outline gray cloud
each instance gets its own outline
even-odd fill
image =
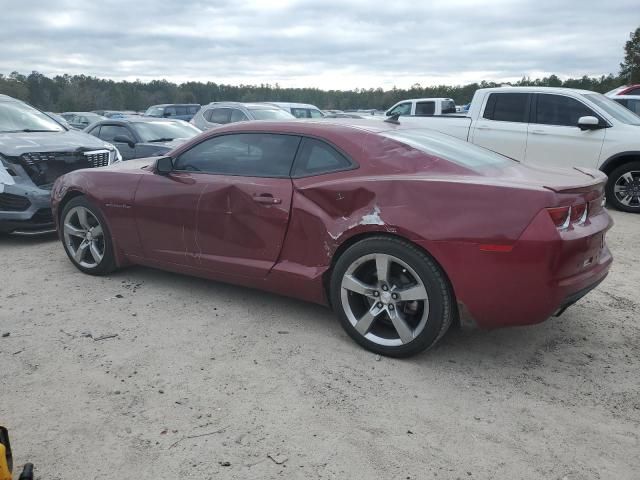
[[[563,2],[514,0],[489,2],[440,0],[419,3],[414,0],[373,1],[355,0],[248,0],[242,1],[153,0],[92,2],[65,0],[35,0],[19,3],[14,0],[0,0],[0,30],[4,39],[0,54],[0,71],[5,74],[15,70],[25,73],[36,70],[46,74],[81,73],[114,79],[145,80],[163,78],[180,82],[192,80],[240,84],[279,83],[286,86],[315,86],[323,88],[406,87],[417,82],[426,85],[443,83],[457,84],[483,80],[512,80],[526,75],[534,77],[555,73],[563,77],[617,73],[624,42],[639,23],[637,0],[611,2],[567,0]]]

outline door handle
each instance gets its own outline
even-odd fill
[[[258,195],[253,195],[253,200],[254,202],[263,204],[272,205],[281,204],[282,200],[278,198],[274,198],[271,194],[262,194]]]
[[[542,130],[532,130],[531,133],[537,135],[546,135],[547,133],[546,131]]]

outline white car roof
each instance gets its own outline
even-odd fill
[[[609,97],[610,98],[615,100],[616,99],[629,99],[640,100],[640,95],[614,95]]]
[[[507,86],[503,87],[498,87],[477,89],[478,91],[499,92],[508,92],[515,93],[519,92],[524,93],[572,93],[576,94],[597,93],[593,91],[581,89],[577,89],[558,87],[546,87],[524,86]]]

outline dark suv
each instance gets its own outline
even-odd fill
[[[159,118],[166,118],[190,121],[200,108],[200,104],[162,104],[160,105],[155,105],[148,108],[144,115],[147,116]]]
[[[120,159],[120,154],[114,146],[85,133],[68,129],[44,113],[23,102],[4,95],[0,95],[0,232],[7,233],[36,234],[54,230],[50,206],[50,190],[54,182],[60,176],[75,169],[105,166]]]

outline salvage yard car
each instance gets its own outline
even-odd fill
[[[248,121],[253,120],[279,120],[296,119],[293,115],[274,105],[257,103],[225,102],[213,102],[202,107],[193,118],[190,123],[202,130],[206,130],[231,123]]]
[[[552,170],[525,165],[443,134],[367,120],[327,122],[240,122],[201,134],[163,157],[128,161],[103,169],[74,171],[58,179],[52,191],[52,201],[60,238],[70,261],[82,272],[100,276],[132,263],[249,286],[332,306],[348,334],[363,347],[386,356],[409,356],[434,345],[458,318],[484,327],[535,324],[569,307],[606,277],[612,260],[604,238],[612,222],[603,206],[605,175],[593,170]]]
[[[50,207],[50,190],[53,183],[60,175],[76,169],[105,166],[119,159],[119,154],[115,147],[82,132],[68,129],[44,113],[20,101],[4,95],[0,95],[0,233],[36,234],[55,230]]]
[[[589,168],[598,169],[608,175],[609,179],[606,185],[607,200],[616,208],[623,211],[640,213],[640,117],[604,95],[585,90],[545,87],[502,87],[476,90],[467,116],[400,117],[399,121],[406,125],[433,129],[462,139],[526,163],[545,166]]]
[[[122,155],[123,160],[160,155],[166,153],[192,137],[198,135],[202,131],[187,122],[179,120],[172,120],[149,117],[129,117],[118,119],[107,119],[93,124],[84,131],[116,146]]]
[[[457,112],[455,102],[449,98],[418,98],[412,99],[402,100],[391,107],[385,114],[387,116],[397,115],[402,116],[428,116],[435,115],[452,114]]]

